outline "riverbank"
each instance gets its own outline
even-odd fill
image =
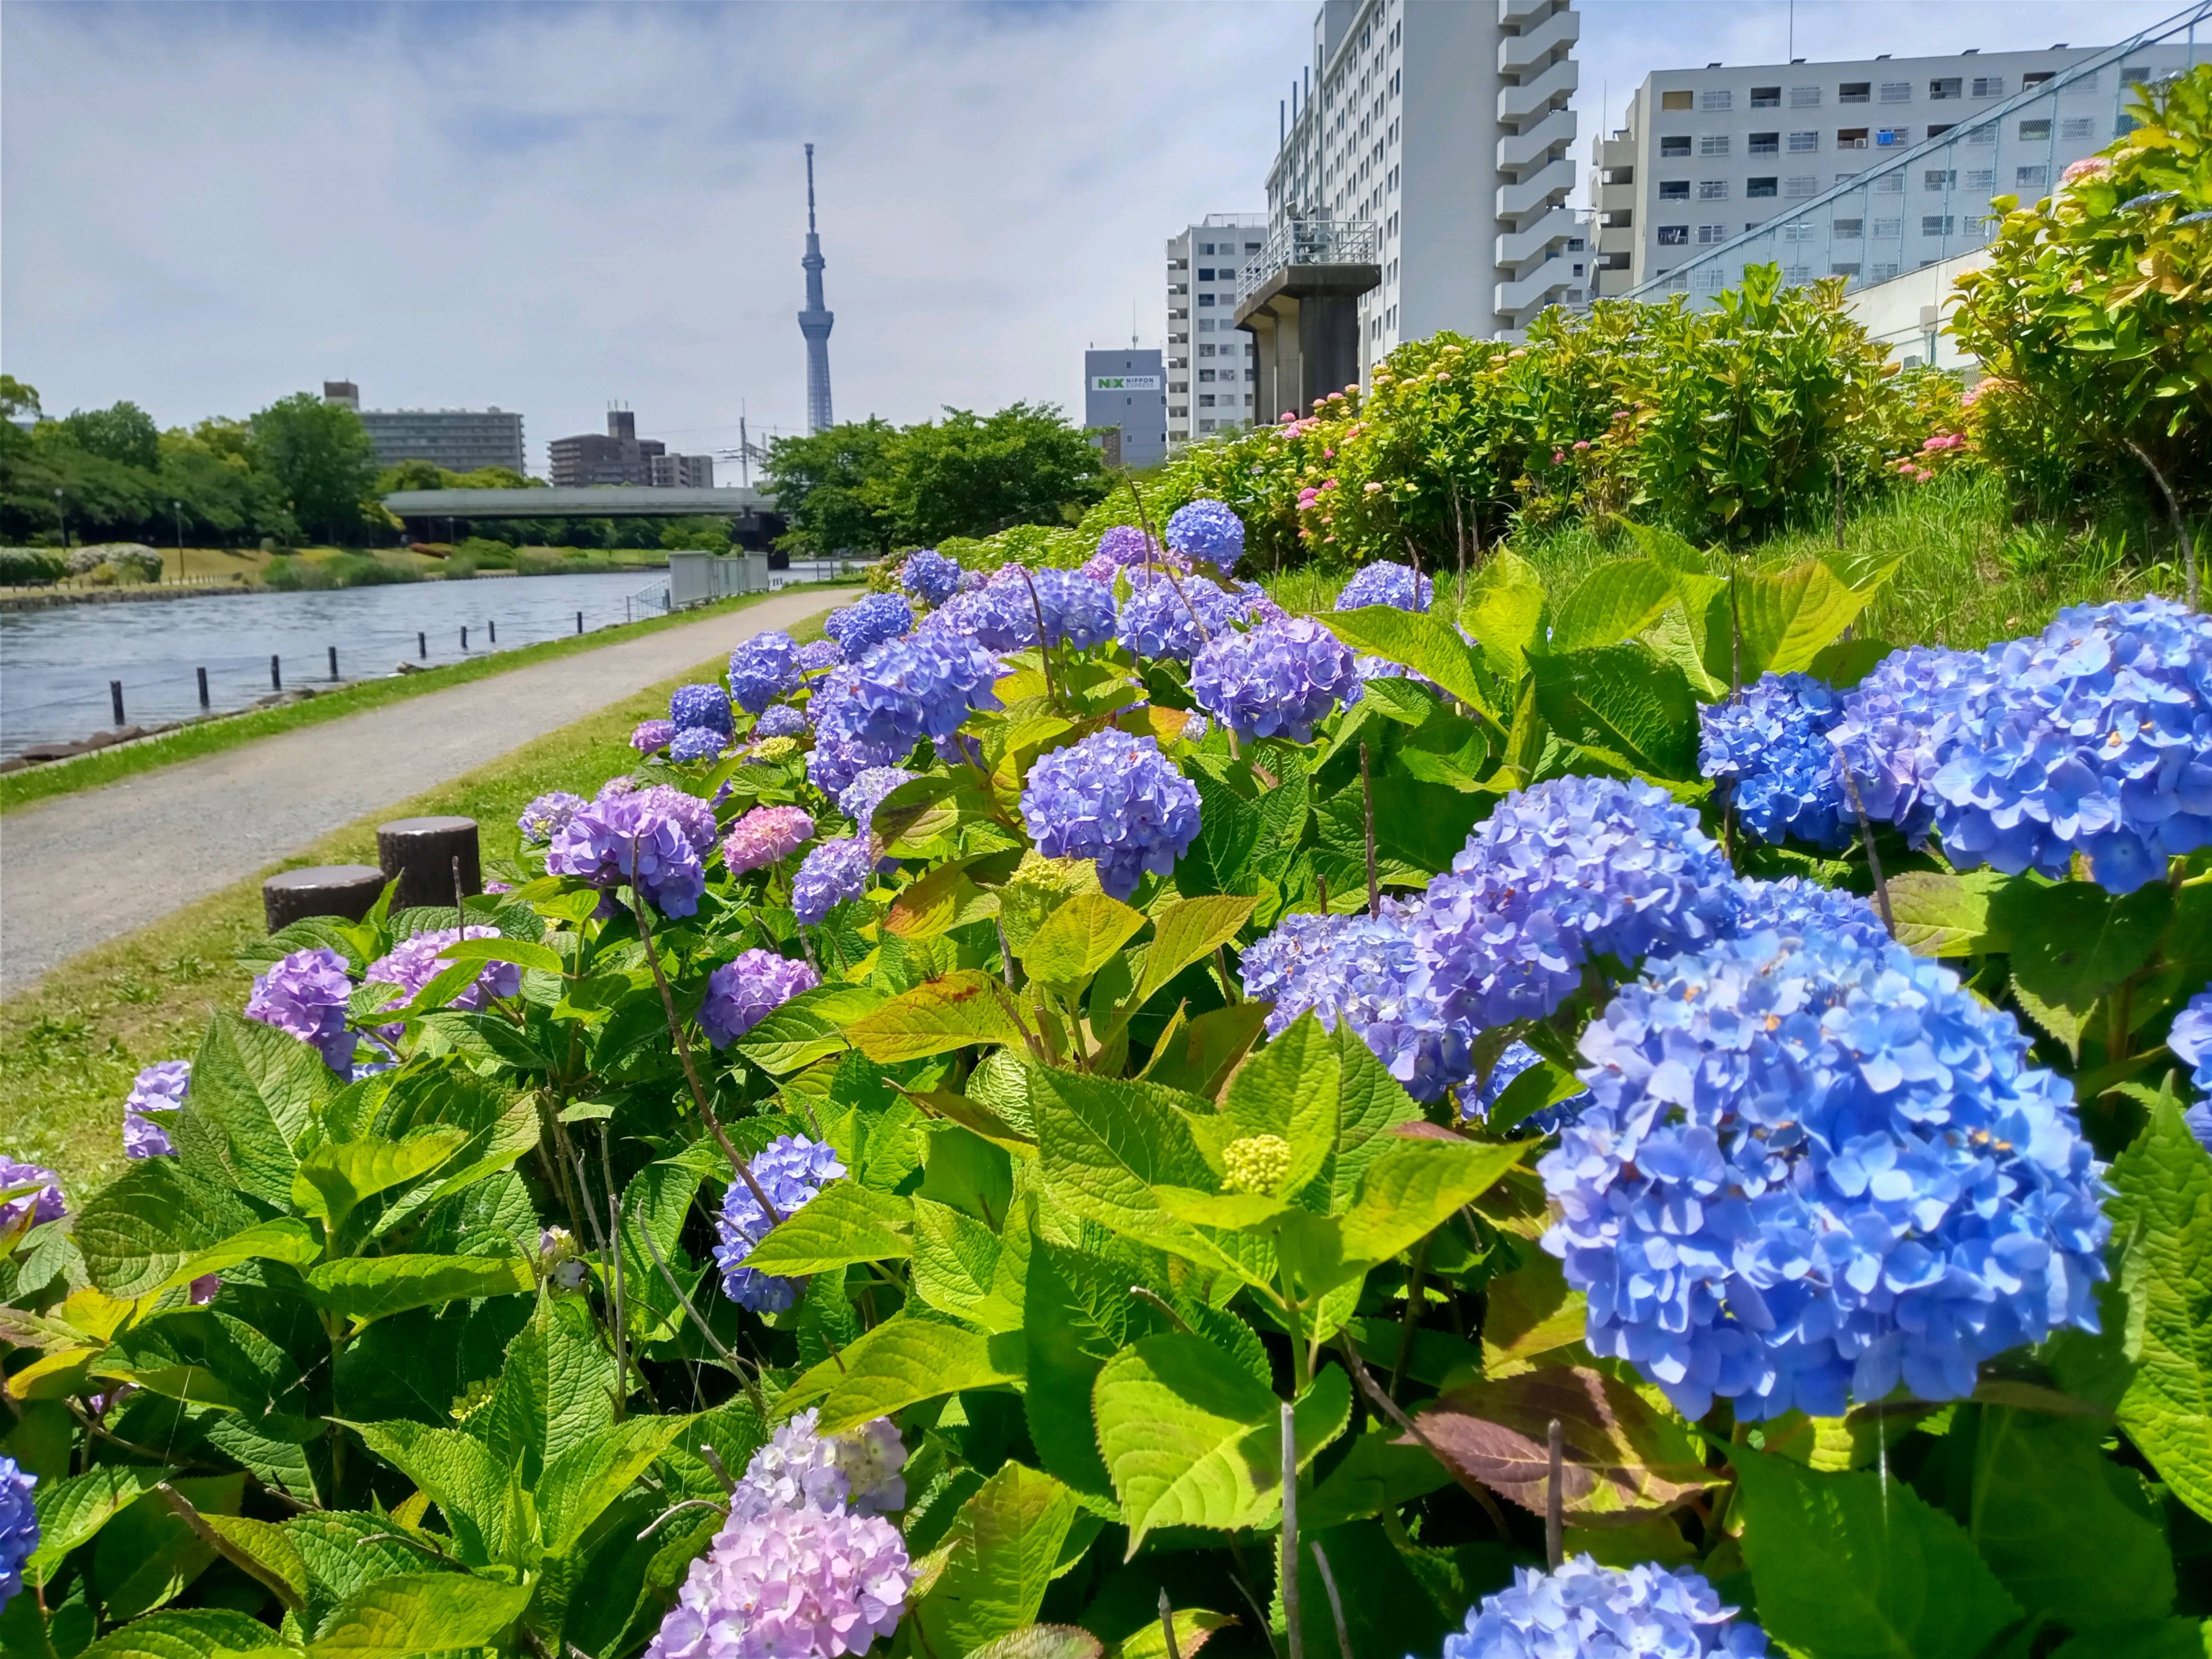
[[[348,684],[301,701],[191,721],[155,737],[104,747],[75,757],[0,776],[0,816],[37,801],[88,789],[389,704],[610,646],[745,609],[776,595],[747,595],[680,612],[608,626],[582,635],[553,640],[422,671]],[[835,584],[787,587],[781,593],[836,593]]]
[[[40,586],[0,586],[0,611],[31,611],[63,606],[143,602],[224,595],[264,595],[293,590],[270,585],[259,574],[265,563],[254,572],[235,571],[219,575],[98,586],[78,580]],[[611,560],[587,569],[518,569],[439,566],[411,554],[406,581],[448,582],[501,579],[519,580],[578,574],[649,574],[668,568],[666,558],[635,561]],[[396,561],[397,554],[380,556]]]

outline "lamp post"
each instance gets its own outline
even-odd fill
[[[173,500],[173,511],[175,516],[177,529],[177,548],[179,557],[178,575],[180,585],[185,576],[185,559],[182,538],[181,501]]]

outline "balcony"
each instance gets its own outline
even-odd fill
[[[1581,222],[1572,210],[1561,205],[1547,211],[1517,230],[1501,234],[1495,239],[1494,255],[1498,266],[1517,268],[1544,253],[1548,245],[1555,241],[1561,243],[1580,233]]]
[[[1553,64],[1533,78],[1519,85],[1501,87],[1498,94],[1498,115],[1500,121],[1520,122],[1540,112],[1562,97],[1571,94],[1579,88],[1579,65],[1571,57]]]
[[[1637,161],[1637,145],[1632,139],[1617,137],[1600,137],[1594,149],[1593,165],[1601,171],[1628,170],[1633,168]]]
[[[1495,195],[1498,216],[1517,222],[1540,204],[1549,205],[1547,199],[1556,192],[1563,193],[1571,189],[1574,179],[1574,164],[1563,156],[1517,182],[1498,186]]]
[[[1570,109],[1554,110],[1533,125],[1519,132],[1502,137],[1497,141],[1496,155],[1498,167],[1518,172],[1541,159],[1549,160],[1547,152],[1562,144],[1571,145],[1577,131],[1577,115]]]
[[[1601,255],[1633,254],[1637,240],[1635,231],[1628,225],[1601,227],[1597,232],[1596,250]]]
[[[1600,183],[1596,193],[1595,208],[1600,213],[1632,212],[1638,204],[1639,189],[1634,183]]]
[[[1547,305],[1562,302],[1565,291],[1575,284],[1570,263],[1563,255],[1545,261],[1519,278],[1497,283],[1494,294],[1495,310],[1510,320],[1510,326],[1517,333]]]
[[[1259,257],[1247,263],[1240,274],[1233,326],[1253,336],[1258,410],[1268,419],[1285,408],[1304,413],[1316,398],[1340,389],[1360,375],[1358,297],[1380,285],[1379,232],[1373,222],[1311,220],[1289,222],[1271,233]]]
[[[1572,45],[1579,39],[1581,20],[1577,12],[1565,10],[1552,15],[1519,35],[1502,38],[1498,45],[1498,67],[1500,73],[1526,75],[1547,64],[1554,51]]]
[[[1632,271],[1627,269],[1608,269],[1601,270],[1595,273],[1596,281],[1594,291],[1598,298],[1612,298],[1626,294],[1632,285]]]

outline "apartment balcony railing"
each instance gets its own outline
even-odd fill
[[[1380,231],[1373,221],[1295,220],[1285,222],[1270,234],[1259,254],[1244,264],[1238,275],[1237,298],[1240,303],[1279,271],[1294,265],[1375,264],[1379,260]]]

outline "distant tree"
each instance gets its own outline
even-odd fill
[[[815,556],[844,551],[888,552],[894,536],[891,517],[872,498],[871,489],[884,481],[900,433],[887,422],[872,416],[866,422],[844,423],[805,437],[777,437],[770,442],[766,481],[790,527],[778,544],[790,550]]]
[[[374,493],[380,497],[399,490],[427,490],[455,487],[456,475],[427,459],[406,459],[386,467],[378,473],[372,486]]]
[[[865,492],[902,541],[932,544],[946,537],[981,537],[1019,523],[1061,524],[1104,495],[1107,485],[1098,452],[1055,405],[1015,403],[987,416],[948,407],[941,421],[904,428],[891,448],[887,465]]]
[[[447,483],[445,487],[473,489],[540,488],[548,487],[544,482],[504,467],[485,466],[464,473],[445,473]]]
[[[104,410],[76,410],[52,424],[84,452],[121,465],[152,472],[159,466],[159,431],[150,416],[135,403],[123,400]]]
[[[39,395],[36,390],[11,375],[0,374],[0,418],[11,422],[21,416],[38,416],[41,412]]]
[[[715,552],[727,552],[731,545],[730,525],[728,520],[709,516],[697,516],[666,522],[659,534],[660,545],[671,550],[702,550]]]
[[[301,526],[330,540],[342,540],[358,532],[363,521],[363,501],[371,495],[377,475],[374,448],[365,425],[356,411],[303,392],[278,401],[252,416],[256,467],[274,481]]]

